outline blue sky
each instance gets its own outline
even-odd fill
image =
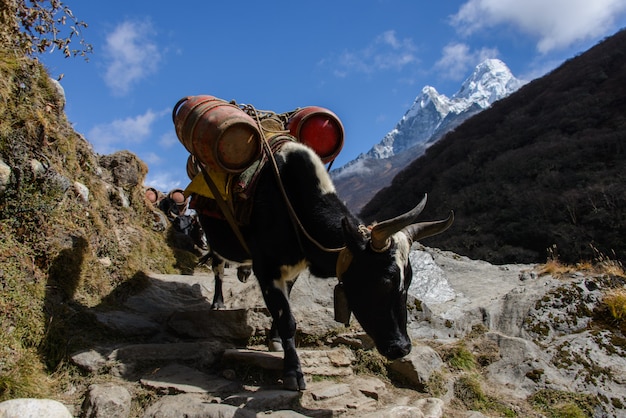
[[[517,78],[531,81],[626,26],[626,0],[448,0],[439,2],[407,0],[319,0],[315,2],[273,1],[187,1],[175,3],[138,0],[81,1],[65,0],[76,16],[90,26],[81,33],[94,48],[87,63],[81,58],[64,58],[59,52],[45,53],[39,57],[54,78],[64,75],[61,81],[67,97],[66,114],[76,130],[84,135],[98,153],[106,154],[125,149],[133,152],[149,165],[146,184],[164,191],[189,184],[185,169],[188,153],[176,137],[171,118],[172,107],[183,96],[207,94],[281,113],[309,105],[326,107],[337,114],[345,127],[345,146],[332,167],[337,168],[368,150],[395,126],[425,85],[433,86],[441,93],[452,96],[477,64],[487,58],[499,58],[507,64]]]

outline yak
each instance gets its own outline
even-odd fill
[[[272,319],[273,327],[280,337],[283,354],[283,388],[290,390],[304,390],[306,385],[295,343],[296,323],[289,302],[289,292],[299,273],[308,268],[313,275],[322,278],[337,277],[351,311],[369,336],[373,339],[379,352],[389,359],[401,358],[411,351],[411,342],[407,332],[407,292],[412,279],[412,271],[409,258],[411,244],[421,238],[443,232],[453,223],[453,213],[441,221],[413,223],[426,204],[426,197],[412,210],[395,218],[367,227],[355,216],[339,198],[324,164],[311,148],[298,142],[289,142],[273,153],[272,163],[266,164],[259,175],[255,188],[249,222],[241,226],[239,240],[227,220],[201,214],[203,210],[198,210],[200,222],[206,233],[211,250],[221,258],[237,263],[251,264]]]

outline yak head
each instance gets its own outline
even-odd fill
[[[407,355],[411,349],[411,342],[407,332],[407,294],[412,278],[412,270],[409,260],[410,244],[420,239],[445,231],[453,223],[453,212],[446,220],[431,222],[413,223],[426,204],[426,195],[414,209],[400,216],[377,224],[370,228],[352,224],[346,217],[341,221],[346,243],[345,249],[339,254],[337,266],[338,287],[340,295],[347,300],[348,312],[353,312],[366,333],[374,340],[379,352],[389,359],[396,359]],[[337,319],[342,322],[348,321]]]

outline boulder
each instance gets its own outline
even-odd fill
[[[73,418],[73,416],[67,408],[61,403],[54,400],[44,399],[19,398],[6,401],[0,403],[0,417],[5,418],[37,418],[41,417],[52,418]]]
[[[131,397],[130,393],[125,387],[111,383],[106,383],[102,384],[95,384],[90,386],[83,407],[85,418],[126,418],[130,415],[131,403]]]

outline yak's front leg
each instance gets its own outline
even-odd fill
[[[278,331],[277,321],[272,321],[271,327],[269,333],[267,340],[268,348],[271,351],[278,352],[283,351],[282,340]],[[297,276],[292,280],[287,282],[286,285],[287,298],[289,301],[291,290],[296,280]]]
[[[266,281],[259,279],[259,281],[266,305],[273,319],[272,328],[277,330],[282,342],[282,348],[284,353],[283,370],[283,385],[286,390],[302,390],[306,389],[306,385],[299,358],[296,350],[295,341],[295,337],[296,323],[289,304],[288,295],[288,283],[283,276],[281,279]]]

